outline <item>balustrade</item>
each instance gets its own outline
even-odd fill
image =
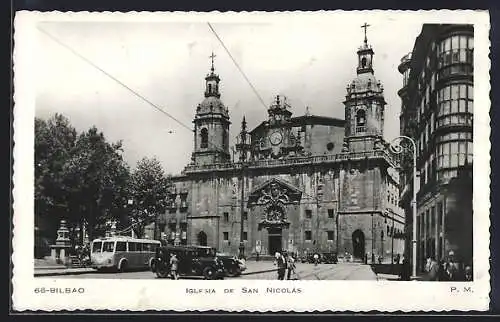
[[[275,167],[295,165],[306,165],[336,162],[351,160],[357,160],[367,158],[386,158],[394,165],[394,157],[384,150],[375,150],[373,151],[343,153],[332,155],[306,156],[286,158],[284,159],[256,160],[247,162],[246,166],[250,168],[258,168]],[[194,165],[190,165],[185,168],[185,173],[192,173],[214,171],[237,170],[242,168],[242,162],[236,162],[234,163],[225,163],[205,165],[196,166]]]

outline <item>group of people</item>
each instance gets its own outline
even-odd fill
[[[278,280],[285,280],[286,275],[286,280],[299,279],[295,270],[296,268],[295,262],[296,260],[294,255],[284,251],[282,252],[275,252],[275,260],[274,264],[277,265]]]
[[[432,281],[473,281],[472,267],[469,265],[464,265],[455,260],[453,251],[450,251],[448,258],[446,260],[442,260],[438,263],[434,257],[430,256],[426,259],[425,270],[426,273],[425,280]]]
[[[86,266],[90,266],[91,262],[90,253],[90,246],[89,244],[86,244],[82,245],[76,245],[74,248],[74,254],[80,261],[81,265]]]

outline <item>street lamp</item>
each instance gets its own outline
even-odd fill
[[[412,207],[413,217],[412,230],[413,234],[412,239],[412,274],[411,278],[415,279],[417,275],[416,273],[417,263],[417,229],[416,225],[417,217],[417,171],[416,163],[417,157],[416,145],[415,140],[407,136],[398,136],[391,142],[390,146],[390,150],[394,153],[399,154],[403,152],[404,150],[400,143],[405,139],[411,143],[413,151],[413,188]]]

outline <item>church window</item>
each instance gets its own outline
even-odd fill
[[[212,91],[212,84],[208,84],[208,93],[211,93]]]
[[[310,231],[305,231],[305,240],[309,241],[312,240],[312,232]]]
[[[223,130],[222,145],[223,149],[226,149],[228,146],[228,138],[227,131],[228,130],[224,129]]]
[[[244,231],[243,234],[243,240],[246,241],[248,240],[248,235],[246,231]]]
[[[227,222],[229,221],[229,216],[228,212],[224,212],[223,215],[224,221]]]
[[[366,57],[363,57],[361,61],[361,67],[364,68],[366,67],[367,61]]]
[[[245,211],[243,214],[243,220],[248,220],[248,212]]]
[[[312,210],[308,209],[304,212],[306,213],[306,218],[310,219],[311,217],[312,219]]]
[[[328,241],[333,241],[334,239],[334,232],[332,230],[328,230],[330,231],[327,231],[327,237]]]
[[[224,241],[228,241],[229,239],[229,232],[223,232],[223,239]]]
[[[327,144],[327,149],[328,151],[332,151],[334,147],[334,143],[330,142]]]
[[[356,133],[365,132],[366,130],[366,112],[363,110],[359,110],[356,115]]]
[[[201,131],[201,143],[200,147],[203,148],[207,148],[208,146],[208,130],[205,128],[204,127]]]
[[[334,210],[332,209],[328,209],[328,218],[334,218]]]

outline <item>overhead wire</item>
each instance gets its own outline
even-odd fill
[[[47,36],[55,42],[69,51],[73,54],[81,59],[108,77],[143,101],[147,103],[151,107],[165,115],[173,120],[184,128],[192,132],[194,132],[192,128],[184,123],[174,116],[163,109],[123,82],[78,52],[49,33],[43,29],[39,27],[37,27],[38,30]],[[213,147],[219,152],[226,152],[217,145],[209,141],[206,142]]]

